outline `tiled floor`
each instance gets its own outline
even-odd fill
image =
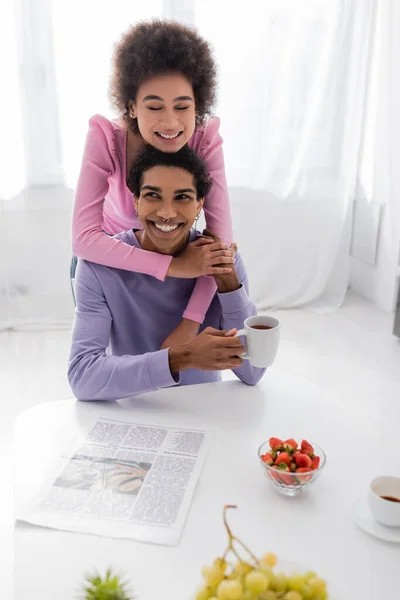
[[[325,390],[329,389],[336,402],[345,405],[349,419],[362,420],[370,430],[378,431],[381,436],[400,446],[400,341],[392,335],[392,316],[381,311],[360,297],[349,293],[343,308],[327,316],[306,310],[287,310],[274,313],[282,321],[282,342],[278,361],[269,373],[291,374],[306,378],[321,386]],[[3,461],[2,482],[11,481],[11,445],[13,421],[23,410],[42,402],[55,401],[71,397],[65,374],[70,342],[70,331],[64,330],[45,331],[30,331],[0,334],[0,363],[1,367],[0,388],[0,450]],[[12,529],[11,525],[12,503],[11,495],[1,493],[0,501],[0,573],[11,573],[11,553]],[[12,598],[7,582],[0,592],[6,592],[4,598]]]

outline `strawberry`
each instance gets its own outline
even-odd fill
[[[297,449],[298,447],[298,445],[296,441],[292,438],[290,438],[283,442],[283,444],[285,449],[293,450],[293,451]]]
[[[310,443],[305,440],[303,440],[301,444],[301,451],[306,454],[314,454],[314,449],[312,445]]]
[[[287,452],[280,452],[275,461],[276,466],[280,466],[282,462],[283,463],[287,466],[289,467],[292,461],[291,457],[290,456]]]
[[[291,462],[290,467],[289,466],[291,472],[292,472],[296,471],[297,467],[295,463],[293,462]]]
[[[304,467],[301,467],[297,469],[296,474],[296,479],[299,484],[304,484],[312,479],[312,475],[309,474],[312,472],[312,469]]]
[[[282,441],[278,438],[271,437],[269,440],[269,442],[271,449],[276,451],[282,449],[283,445]]]
[[[318,456],[314,456],[311,461],[311,467],[313,470],[318,469],[320,462],[320,457]]]
[[[295,485],[295,478],[293,474],[291,473],[284,473],[280,475],[281,479],[285,485]]]
[[[267,471],[268,476],[272,479],[278,482],[281,482],[280,478],[279,473],[278,467],[274,466],[272,466],[272,468]]]
[[[298,467],[303,468],[310,468],[311,466],[311,459],[307,454],[301,453],[296,457],[295,461]]]
[[[290,485],[294,483],[294,478],[290,471],[290,470],[289,466],[284,463],[280,463],[279,468],[278,466],[279,472],[280,481],[287,485]]]
[[[274,459],[271,453],[269,452],[267,452],[267,453],[261,456],[261,458],[265,464],[271,465],[274,463]]]

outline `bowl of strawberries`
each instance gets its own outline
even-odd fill
[[[271,437],[268,441],[264,442],[260,447],[258,451],[259,459],[264,473],[268,479],[272,482],[279,493],[289,496],[294,496],[306,490],[318,477],[326,462],[326,456],[322,449],[315,444],[311,444],[307,440],[290,438],[285,440],[279,438]]]

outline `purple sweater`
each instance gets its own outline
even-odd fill
[[[221,377],[220,372],[191,369],[172,375],[169,368],[168,349],[160,350],[161,345],[166,338],[179,324],[197,280],[172,278],[161,281],[149,275],[108,267],[79,259],[75,281],[76,307],[68,372],[69,382],[75,396],[80,400],[113,400],[133,396],[158,389],[179,385],[186,385],[219,381]],[[256,310],[248,295],[247,277],[241,257],[237,252],[235,268],[242,287],[234,292],[216,295],[212,301],[201,329],[209,326],[219,329],[242,328],[245,318],[256,314]],[[259,381],[266,370],[252,367],[248,360],[244,360],[242,365],[234,371],[235,375],[245,383],[253,385]],[[130,230],[116,236],[127,244],[141,248],[134,232]],[[190,242],[196,240],[196,232],[191,231]]]

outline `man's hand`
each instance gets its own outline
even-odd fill
[[[170,348],[178,348],[183,345],[188,343],[194,339],[197,335],[200,327],[200,324],[194,321],[187,319],[183,318],[179,325],[175,329],[166,339],[162,344],[161,349]]]
[[[171,373],[182,371],[190,368],[194,368],[206,371],[211,370],[223,370],[236,368],[240,366],[243,361],[239,355],[244,353],[245,349],[240,340],[236,335],[238,330],[234,329],[227,331],[223,331],[208,327],[187,344],[175,349],[170,347],[169,354],[169,362]]]
[[[214,274],[214,278],[218,287],[218,293],[226,293],[234,291],[242,287],[239,281],[233,263],[230,273],[222,274]],[[203,233],[208,239],[210,238],[216,243],[220,242],[220,239],[209,230],[207,228]],[[234,243],[230,246],[229,250],[234,262],[234,258],[237,251],[237,245]]]
[[[192,243],[189,243],[184,252],[179,256],[172,259],[170,266],[167,272],[167,276],[179,278],[196,278],[205,275],[223,275],[231,272],[234,259],[231,252],[226,245],[219,241],[215,242],[211,237],[202,237]]]

